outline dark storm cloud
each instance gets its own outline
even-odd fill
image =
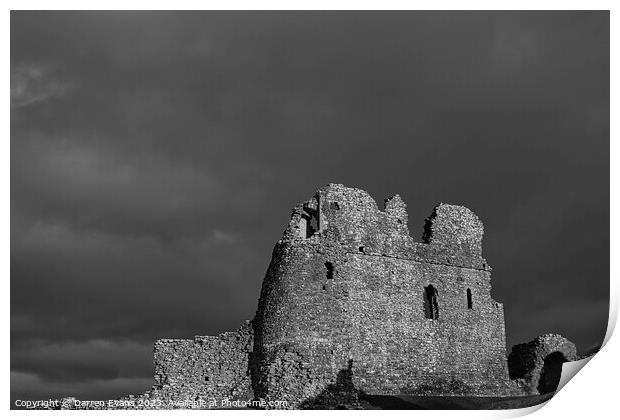
[[[493,296],[505,305],[509,346],[550,330],[567,335],[583,350],[603,340],[607,318],[609,267],[609,14],[601,12],[480,13],[295,13],[13,12],[11,19],[11,309],[12,393],[21,396],[65,393],[85,397],[141,391],[152,373],[148,353],[157,337],[188,337],[236,328],[241,320],[252,317],[271,250],[287,222],[290,208],[330,181],[368,189],[378,202],[397,192],[409,205],[411,234],[420,238],[424,218],[439,201],[468,205],[485,221],[485,255],[493,268]]]

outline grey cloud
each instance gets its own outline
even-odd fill
[[[33,105],[64,94],[69,87],[68,83],[63,83],[50,77],[49,73],[46,69],[36,65],[21,65],[11,70],[11,109]]]

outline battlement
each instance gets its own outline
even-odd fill
[[[483,223],[472,211],[465,207],[441,203],[434,208],[431,214],[425,221],[422,241],[418,242],[411,237],[408,228],[408,216],[406,204],[398,194],[385,200],[384,211],[380,210],[375,200],[364,190],[346,187],[341,184],[329,184],[316,192],[311,199],[296,206],[293,210],[289,224],[282,237],[281,242],[299,242],[320,243],[325,246],[336,245],[348,253],[361,253],[486,270],[491,270],[482,256]]]

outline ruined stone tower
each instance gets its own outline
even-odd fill
[[[302,401],[313,398],[337,379],[338,374],[349,369],[354,389],[371,394],[497,395],[505,391],[508,377],[503,306],[491,298],[491,270],[482,256],[483,225],[476,215],[465,207],[443,204],[438,205],[426,221],[422,243],[415,242],[408,233],[406,205],[398,195],[386,200],[383,212],[367,192],[330,183],[309,201],[295,207],[287,229],[275,247],[272,260],[264,280],[258,308],[253,324],[254,332],[252,378],[256,397]]]

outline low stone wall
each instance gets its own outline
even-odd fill
[[[149,394],[149,398],[167,401],[181,401],[198,399],[248,399],[253,398],[249,368],[249,363],[253,345],[253,331],[250,323],[246,322],[237,332],[228,332],[215,336],[197,336],[193,339],[161,339],[156,342],[154,348],[155,384]]]

